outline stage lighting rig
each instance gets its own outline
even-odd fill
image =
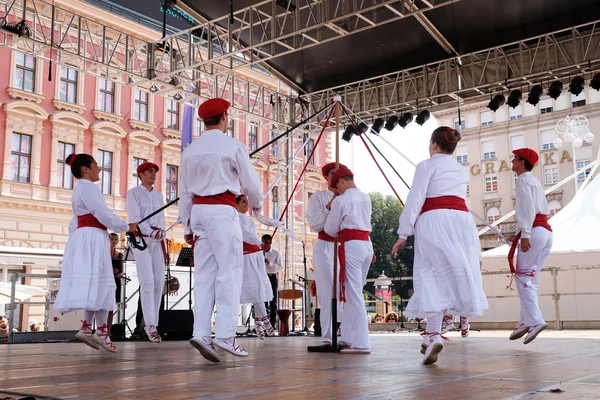
[[[409,112],[407,112],[401,117],[398,123],[402,128],[406,128],[406,126],[412,122],[414,118],[413,114]]]
[[[535,106],[538,104],[543,93],[543,87],[540,85],[534,85],[530,90],[528,97],[527,102],[532,105]]]
[[[549,90],[548,91],[548,95],[555,100],[561,95],[563,88],[563,84],[559,81],[554,81],[550,86]]]
[[[396,116],[390,116],[387,121],[385,125],[385,129],[389,131],[391,131],[398,125],[398,121],[400,119]]]
[[[415,120],[415,122],[421,126],[430,118],[430,112],[427,110],[422,110],[418,115]]]
[[[504,95],[498,94],[489,102],[488,107],[488,108],[494,112],[495,112],[505,103],[505,99]]]
[[[379,135],[380,132],[384,124],[384,120],[381,118],[376,118],[372,126],[372,130],[375,134]]]
[[[507,101],[507,105],[512,108],[515,108],[520,105],[520,103],[522,99],[522,94],[521,90],[513,90],[510,94]]]
[[[579,76],[578,76],[574,78],[573,78],[570,84],[570,91],[573,95],[577,96],[582,93],[585,87],[585,81],[583,77]]]

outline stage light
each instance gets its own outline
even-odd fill
[[[174,100],[179,101],[183,99],[183,97],[180,92],[176,92],[174,96],[173,97]]]
[[[578,77],[573,78],[570,84],[570,91],[573,95],[577,96],[583,92],[585,85],[585,81],[583,77],[579,76],[576,76]]]
[[[590,82],[590,86],[594,89],[598,91],[600,91],[600,73],[597,73]]]
[[[535,106],[538,104],[543,93],[543,87],[540,85],[534,85],[530,90],[528,97],[527,102],[532,105]]]
[[[430,112],[427,110],[422,110],[418,115],[415,120],[415,122],[421,126],[430,118]]]
[[[392,116],[390,117],[389,117],[385,125],[385,129],[389,131],[391,131],[397,126],[399,118],[396,116]]]
[[[515,108],[520,105],[520,103],[522,99],[522,94],[521,90],[513,90],[510,94],[507,101],[507,105],[512,108]]]
[[[377,118],[374,122],[372,126],[372,129],[374,133],[379,134],[384,124],[384,122],[382,118]]]
[[[358,135],[359,135],[363,134],[367,132],[369,128],[367,124],[363,122],[361,122],[358,126],[358,132],[355,133]]]
[[[495,112],[505,103],[505,98],[503,95],[500,94],[495,96],[494,97],[489,103],[487,107],[491,110]]]
[[[414,117],[412,113],[408,112],[401,117],[398,123],[402,128],[406,128],[406,126],[412,122]]]
[[[342,139],[348,142],[350,141],[350,140],[357,131],[356,127],[353,125],[348,125],[342,135]]]
[[[561,95],[563,88],[563,84],[559,81],[554,81],[550,86],[549,90],[548,91],[548,95],[555,100]]]
[[[149,89],[150,92],[155,93],[159,91],[160,89],[154,84],[152,84]]]

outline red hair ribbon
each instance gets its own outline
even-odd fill
[[[73,166],[74,163],[77,156],[77,154],[73,153],[72,152],[70,162],[68,164],[69,166]]]
[[[454,141],[449,140],[448,135],[448,133],[452,131],[454,129],[447,127],[445,130],[444,137],[446,142],[453,144],[457,143],[458,142]]]

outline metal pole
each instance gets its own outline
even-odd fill
[[[16,284],[18,280],[18,273],[14,273],[11,277],[11,297],[9,307],[9,326],[8,343],[13,343],[14,338],[13,330],[14,332],[14,321],[16,305],[15,306],[16,294]]]
[[[553,297],[555,308],[555,330],[562,330],[562,325],[560,319],[560,311],[559,302],[560,296],[558,293],[558,284],[557,280],[558,270],[556,267],[552,267],[550,272],[553,278]]]
[[[332,347],[337,348],[337,313],[338,271],[338,240],[337,236],[334,240],[333,269],[333,287],[331,303],[332,303]],[[340,112],[341,105],[339,101],[336,100],[335,109],[335,143],[336,147],[335,156],[336,169],[339,168],[339,142]]]
[[[574,140],[572,140],[571,143],[572,147],[573,163],[573,170],[574,172],[577,171],[577,164],[576,150],[574,144]],[[577,194],[578,188],[578,177],[575,177],[574,181],[575,185],[575,194]],[[578,137],[577,134],[576,137]]]

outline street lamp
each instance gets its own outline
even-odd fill
[[[582,147],[584,142],[591,143],[594,139],[594,135],[589,130],[588,120],[583,116],[576,116],[572,118],[567,115],[565,118],[558,121],[555,128],[556,136],[553,144],[555,148],[560,148],[565,143],[570,143],[572,147],[573,160],[574,168],[574,172],[577,171],[577,164],[576,160],[575,149]],[[575,179],[575,184],[576,192],[578,189],[578,182],[576,177]]]

